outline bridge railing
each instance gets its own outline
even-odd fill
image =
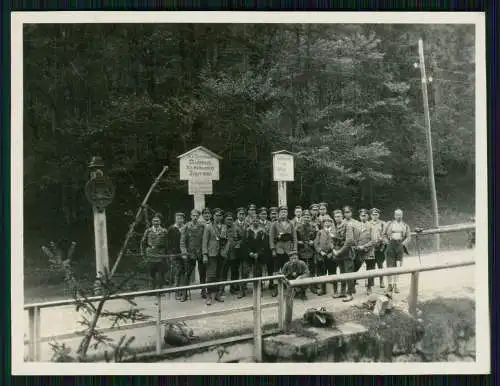
[[[284,293],[284,275],[279,275],[268,276],[193,285],[122,293],[107,297],[106,301],[125,299],[133,299],[139,297],[156,297],[156,312],[154,321],[141,322],[106,328],[98,328],[99,332],[104,333],[148,327],[155,326],[156,355],[166,354],[169,350],[162,350],[162,325],[169,323],[231,314],[240,312],[253,311],[253,322],[254,326],[253,337],[255,352],[254,356],[257,360],[261,359],[260,355],[262,344],[262,327],[261,312],[263,308],[278,307],[278,329],[283,331],[284,325],[283,317]],[[206,288],[221,287],[231,285],[246,285],[249,283],[253,284],[253,306],[238,307],[210,312],[193,314],[180,317],[162,319],[161,314],[165,309],[162,304],[162,296],[174,292],[186,290],[188,291]],[[28,329],[28,361],[40,361],[40,343],[56,340],[82,338],[86,332],[82,331],[54,335],[49,337],[41,337],[41,310],[51,308],[78,304],[74,298],[56,301],[39,303],[25,304],[23,309],[28,311],[29,324]],[[278,289],[278,300],[262,304],[261,292],[262,288],[261,283],[271,280],[277,281]],[[104,300],[102,296],[87,297],[89,302],[97,302]],[[186,351],[192,349],[192,345],[171,350],[169,351],[175,352]],[[244,340],[241,337],[235,337],[232,341]],[[213,345],[208,342],[203,345]]]
[[[240,312],[253,311],[253,334],[224,339],[225,344],[232,342],[252,339],[254,343],[254,358],[257,362],[262,360],[262,322],[261,313],[263,308],[278,307],[278,331],[285,331],[290,327],[293,314],[293,296],[295,287],[337,281],[363,279],[382,276],[389,276],[411,274],[411,283],[409,299],[409,312],[415,316],[418,297],[418,272],[448,269],[473,265],[476,263],[472,260],[434,265],[420,265],[416,267],[408,268],[402,267],[371,270],[370,271],[313,277],[289,281],[282,275],[277,275],[194,285],[122,293],[111,296],[106,300],[130,299],[141,297],[156,297],[156,309],[155,320],[99,329],[103,333],[134,329],[155,326],[156,355],[192,350],[194,346],[203,347],[213,346],[215,341],[206,342],[172,349],[162,350],[162,325],[173,322],[191,320]],[[245,285],[249,283],[253,283],[253,306],[238,307],[205,313],[200,313],[179,317],[162,319],[162,296],[174,292],[232,285]],[[40,344],[56,339],[62,340],[83,337],[84,332],[80,331],[57,335],[49,337],[41,337],[41,310],[44,309],[77,304],[76,300],[72,299],[39,303],[25,304],[23,309],[28,311],[29,320],[28,333],[28,361],[40,361]],[[278,286],[278,300],[262,304],[261,291],[262,282],[276,279]],[[412,234],[417,237],[421,235],[462,231],[475,229],[475,224],[459,224],[459,225],[427,230]],[[103,300],[102,296],[88,297],[88,301],[97,302]]]

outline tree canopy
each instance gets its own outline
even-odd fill
[[[24,178],[25,216],[27,224],[57,223],[63,230],[87,226],[91,215],[82,190],[88,178],[87,164],[93,155],[102,155],[118,192],[108,211],[114,225],[111,230],[123,235],[130,219],[126,214],[135,209],[163,164],[170,169],[151,205],[168,216],[178,209],[187,211],[193,204],[185,182],[178,181],[178,155],[200,144],[221,155],[221,180],[214,183],[214,195],[206,198],[209,206],[231,209],[251,202],[269,206],[277,202],[276,185],[272,182],[271,151],[286,149],[297,153],[295,179],[288,191],[290,205],[322,201],[369,206],[399,199],[410,190],[427,192],[426,150],[420,76],[417,45],[419,37],[424,39],[427,73],[432,79],[429,89],[435,163],[438,180],[452,174],[474,185],[474,27],[469,25],[299,24],[43,24],[24,26]]]

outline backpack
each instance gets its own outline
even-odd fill
[[[311,308],[306,311],[303,318],[306,323],[315,327],[333,327],[335,324],[335,320],[332,312],[325,311],[327,309],[323,307],[319,309],[319,310],[315,308]]]
[[[174,323],[167,323],[165,330],[164,343],[174,346],[182,346],[190,344],[194,338],[194,334],[192,329],[188,328],[185,322],[178,322]]]

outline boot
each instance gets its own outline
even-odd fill
[[[349,294],[341,301],[345,302],[349,302],[353,300],[353,296],[350,294]]]
[[[241,287],[241,290],[237,297],[239,299],[246,297],[246,293],[247,287],[246,289],[246,284]]]
[[[372,291],[372,287],[370,286],[368,286],[366,290],[367,295],[371,295]]]
[[[187,290],[185,290],[180,292],[179,301],[182,302],[186,302],[188,297],[187,294]]]
[[[333,293],[335,296],[338,292],[338,282],[335,282],[332,284],[333,288]]]
[[[278,290],[276,286],[275,285],[272,289],[272,297],[277,297],[278,294]]]
[[[304,301],[308,300],[306,293],[306,289],[304,287],[302,290],[301,288],[300,294],[300,298]]]
[[[399,289],[395,283],[393,286],[393,289],[394,293],[398,293],[400,292]]]
[[[224,297],[222,296],[222,292],[218,292],[215,296],[215,300],[218,302],[224,302]]]
[[[209,306],[212,304],[212,295],[210,294],[206,294],[206,305]]]
[[[201,291],[201,296],[203,299],[207,299],[207,293],[206,288],[203,288]]]
[[[385,286],[384,282],[383,277],[381,277],[379,278],[380,284],[380,288],[385,288]]]
[[[388,292],[393,292],[393,285],[392,284],[388,284],[388,290],[387,288]]]
[[[315,285],[311,285],[310,289],[311,293],[316,294],[317,294],[318,290],[318,287]]]

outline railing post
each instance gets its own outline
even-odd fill
[[[261,308],[261,284],[260,280],[253,281],[253,305],[254,327],[254,360],[257,362],[262,362],[262,331]]]
[[[293,315],[293,301],[295,292],[294,287],[288,286],[287,288],[286,295],[285,304],[286,302],[285,311],[285,316],[284,329],[285,331],[289,331],[291,326]]]
[[[29,361],[38,361],[40,358],[40,345],[39,341],[40,339],[40,309],[37,307],[33,307],[28,310],[29,318],[29,353],[28,357]]]
[[[162,346],[161,322],[161,294],[157,294],[156,298],[157,308],[156,329],[156,354],[159,355],[161,354]]]
[[[281,332],[284,330],[284,284],[282,279],[280,278],[278,281],[278,326]]]
[[[410,291],[408,301],[409,312],[413,317],[417,317],[417,310],[418,292],[419,276],[419,272],[415,272],[411,273],[411,280]]]

